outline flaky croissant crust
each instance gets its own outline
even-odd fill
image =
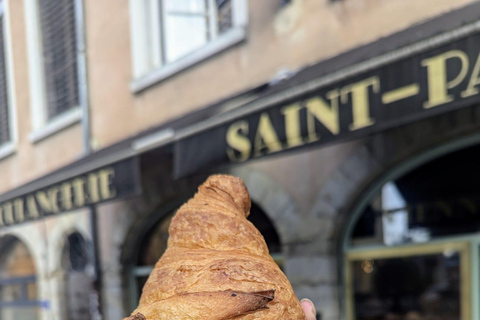
[[[232,319],[251,320],[258,319],[271,320],[275,319],[296,320],[305,319],[301,306],[288,280],[270,256],[264,238],[248,219],[251,203],[247,188],[241,179],[225,175],[216,175],[210,177],[199,189],[196,195],[179,209],[171,223],[167,250],[157,263],[144,288],[139,305],[128,320],[195,320],[200,319],[217,320]]]

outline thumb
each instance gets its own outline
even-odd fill
[[[301,301],[301,305],[306,316],[306,319],[309,320],[316,320],[316,310],[314,305],[312,301],[308,299],[302,299]]]

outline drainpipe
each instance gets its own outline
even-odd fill
[[[84,0],[75,0],[77,48],[78,77],[79,85],[79,103],[82,110],[82,121],[81,119],[83,142],[84,156],[88,156],[92,152],[91,143],[91,117],[89,104],[88,83],[86,48]],[[93,250],[91,259],[94,267],[94,292],[97,297],[92,297],[90,308],[91,316],[93,320],[98,320],[102,319],[102,271],[100,253],[97,210],[95,204],[88,207]]]

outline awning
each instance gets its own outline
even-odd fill
[[[305,69],[292,78],[277,85],[263,96],[237,109],[176,133],[174,173],[177,178],[224,164],[243,163],[250,160],[309,147],[325,145],[362,137],[391,128],[423,119],[460,108],[471,106],[480,102],[480,37],[479,4],[474,5],[446,15],[361,48]]]
[[[271,82],[262,84],[177,119],[170,121],[94,153],[38,179],[0,195],[0,225],[14,224],[72,210],[82,206],[119,198],[139,192],[138,157],[161,151],[174,157],[175,176],[180,177],[219,165],[241,162],[273,154],[361,137],[388,128],[477,103],[480,99],[474,92],[480,64],[477,59],[480,49],[480,21],[480,4],[476,3],[304,69],[286,79],[275,79]],[[130,186],[113,193],[112,185]],[[35,204],[39,210],[37,215],[28,211]],[[87,200],[79,201],[82,189]],[[118,176],[115,172],[127,172],[132,174]],[[71,201],[61,198],[71,196]],[[41,197],[33,197],[40,193]]]

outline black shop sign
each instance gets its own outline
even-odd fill
[[[439,47],[429,50],[337,83],[265,108],[178,141],[175,147],[175,176],[179,177],[218,165],[232,163],[241,163],[262,157],[309,146],[326,144],[365,136],[373,133],[459,108],[469,106],[480,101],[480,35],[476,34]]]
[[[48,186],[20,196],[9,199],[0,203],[0,227],[8,226],[30,221],[37,220],[47,216],[56,215],[91,205],[95,205],[103,202],[135,195],[140,193],[140,178],[137,158],[131,158],[126,160],[103,167]]]

